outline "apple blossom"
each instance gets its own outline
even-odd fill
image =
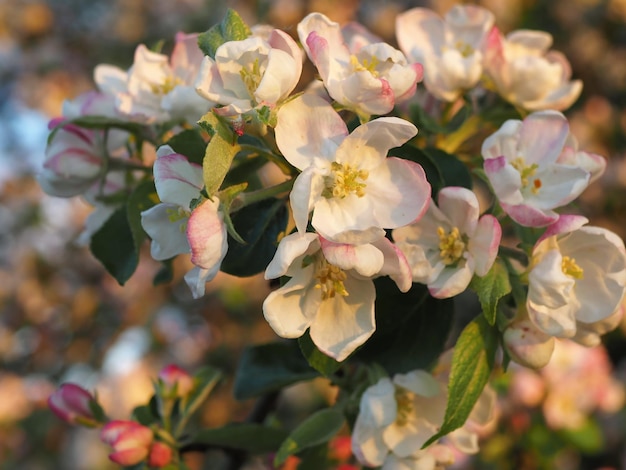
[[[553,353],[555,342],[555,338],[537,328],[530,320],[526,313],[506,327],[503,333],[503,344],[507,352],[513,361],[521,365],[534,369],[540,369],[549,363]]]
[[[302,69],[302,52],[294,40],[285,32],[275,29],[270,34],[254,35],[243,40],[226,42],[217,48],[214,59],[207,56],[203,59],[202,66],[195,85],[197,92],[200,96],[224,106],[214,111],[225,116],[236,116],[264,106],[274,107],[288,97],[298,83]]]
[[[439,99],[450,102],[456,100],[461,94],[477,85],[483,73],[483,48],[488,34],[494,22],[494,15],[482,7],[471,5],[454,5],[443,18],[432,10],[425,8],[413,8],[398,15],[396,19],[396,34],[400,48],[410,60],[422,64],[424,68],[424,84],[427,90]]]
[[[588,185],[591,176],[587,165],[573,165],[570,159],[561,155],[572,151],[571,147],[564,150],[566,142],[572,142],[569,132],[569,126],[565,117],[557,111],[541,111],[530,114],[523,121],[515,120],[508,120],[493,134],[484,141],[482,147],[482,154],[484,158],[484,169],[503,210],[514,220],[523,226],[538,227],[549,225],[557,220],[558,214],[552,210],[565,205],[580,195]]]
[[[97,425],[97,421],[91,408],[90,403],[94,402],[95,398],[88,391],[77,385],[72,383],[63,384],[48,397],[48,406],[59,418],[68,423],[73,424],[78,424],[92,427]]]
[[[548,50],[552,44],[552,36],[544,31],[524,30],[513,31],[504,37],[495,26],[489,34],[485,54],[484,68],[488,81],[488,86],[492,86],[506,100],[515,105],[531,111],[548,109],[563,110],[571,106],[579,96],[582,90],[582,83],[579,79],[571,81],[571,67],[566,58],[559,52]]]
[[[615,325],[610,319],[621,305],[626,287],[626,252],[623,241],[613,232],[599,227],[583,226],[588,220],[582,216],[562,215],[557,223],[550,226],[534,247],[528,277],[529,285],[526,305],[530,319],[539,330],[551,336],[576,339],[579,327],[587,337],[597,326],[601,332],[606,330],[606,322]]]
[[[276,333],[283,338],[296,338],[302,336],[309,327],[312,340],[321,351],[341,362],[369,338],[375,330],[374,304],[376,292],[372,278],[388,274],[404,293],[411,288],[410,271],[403,255],[384,237],[370,244],[354,245],[333,243],[314,233],[303,233],[296,232],[282,239],[274,257],[266,269],[265,278],[270,279],[286,276],[292,277],[284,286],[270,293],[263,304],[264,316]]]
[[[144,229],[151,238],[151,256],[157,260],[166,260],[177,255],[191,252],[192,256],[191,260],[195,267],[185,275],[185,279],[195,299],[204,295],[205,283],[213,279],[219,270],[228,248],[227,243],[226,228],[223,222],[223,215],[219,208],[219,199],[215,196],[211,199],[202,200],[201,191],[204,184],[201,166],[188,162],[186,157],[176,153],[168,146],[161,146],[158,151],[154,167],[155,186],[161,203],[141,213],[141,222]],[[192,208],[193,201],[202,201]]]
[[[395,228],[409,223],[423,215],[430,198],[430,186],[420,165],[404,159],[386,156],[389,149],[402,145],[416,134],[417,130],[410,122],[394,117],[379,118],[359,126],[350,134],[341,116],[322,98],[316,95],[305,94],[283,105],[279,111],[276,132],[276,143],[287,160],[301,171],[294,184],[290,197],[291,206],[298,232],[305,233],[310,214],[313,210],[312,225],[324,238],[338,242],[351,243],[367,243],[381,236],[384,228]]]
[[[495,217],[488,215],[479,216],[478,200],[472,191],[461,187],[445,187],[438,194],[438,208],[432,201],[422,219],[412,224],[393,230],[392,235],[397,246],[403,251],[412,269],[413,281],[426,284],[432,296],[439,298],[448,298],[459,294],[467,288],[474,274],[485,276],[494,262],[497,255],[501,236],[501,228]]]
[[[109,459],[115,463],[126,466],[136,465],[148,458],[154,437],[153,433],[151,429],[134,421],[115,420],[109,422],[103,426],[100,434],[100,438],[103,442],[112,446],[113,452],[109,455]]]
[[[594,182],[602,176],[606,169],[607,163],[606,159],[602,156],[592,153],[578,150],[578,142],[574,135],[570,133],[564,145],[563,151],[559,156],[557,160],[558,163],[582,168],[590,173],[590,178],[589,183]]]
[[[194,379],[187,371],[174,364],[170,364],[162,368],[157,377],[162,381],[165,388],[164,392],[168,396],[172,396],[182,398],[187,396],[194,389]]]
[[[417,82],[422,79],[422,64],[409,64],[403,53],[366,32],[356,31],[353,25],[344,32],[338,23],[332,21],[321,13],[311,13],[298,24],[298,35],[307,54],[316,67],[330,96],[340,104],[354,111],[361,116],[382,115],[390,112],[395,104],[411,97],[415,92]]]
[[[188,34],[178,33],[175,38],[175,45],[170,57],[150,50],[143,44],[138,46],[135,53],[133,66],[126,72],[115,66],[103,64],[97,66],[94,73],[94,78],[100,89],[115,96],[118,111],[133,120],[148,124],[165,122],[171,120],[185,120],[190,123],[194,123],[215,105],[197,96],[194,85],[203,56],[197,44],[197,34]]]

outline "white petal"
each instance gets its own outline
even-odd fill
[[[161,203],[141,213],[141,225],[152,240],[151,247],[151,256],[156,260],[166,260],[172,258],[177,255],[190,252],[190,249],[185,232],[188,217],[176,217],[170,221],[170,217],[178,215],[179,206]]]
[[[173,152],[172,154],[160,156],[155,160],[154,167],[154,172],[155,184],[157,192],[161,201],[166,203],[175,204],[187,210],[190,208],[190,202],[200,196],[200,192],[203,186],[202,168],[198,165],[189,162],[185,156]]]

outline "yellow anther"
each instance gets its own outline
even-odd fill
[[[376,78],[380,75],[376,69],[379,65],[379,61],[377,57],[372,57],[369,61],[366,57],[360,61],[355,55],[351,55],[350,60],[351,65],[354,71],[368,71]]]
[[[396,423],[399,426],[404,426],[408,423],[408,419],[414,408],[413,405],[413,394],[409,391],[402,387],[396,386],[395,389],[395,398],[397,406],[397,410]]]
[[[262,76],[259,59],[257,58],[249,68],[242,67],[240,71],[240,75],[243,82],[250,96],[252,97],[256,91],[262,79]]]
[[[440,255],[445,265],[452,265],[459,261],[462,257],[465,251],[466,243],[458,228],[455,227],[447,233],[443,227],[439,226],[437,232],[439,239],[439,245]]]
[[[583,269],[577,264],[575,259],[568,256],[563,256],[562,261],[562,265],[561,265],[563,273],[576,279],[583,279],[584,275]]]
[[[529,177],[530,178],[535,175],[536,171],[538,168],[538,164],[527,165],[522,157],[518,157],[512,161],[511,160],[511,164],[520,174],[522,186],[526,188],[530,183]],[[541,186],[541,180],[535,179],[533,182],[533,188],[530,190],[535,194],[538,192]]]
[[[357,170],[348,165],[344,165],[340,163],[334,162],[331,165],[331,174],[325,178],[325,188],[321,195],[326,198],[344,198],[353,192],[359,197],[364,197],[366,185],[364,182],[368,178],[369,174],[367,170]]]
[[[473,54],[474,54],[475,51],[473,47],[469,44],[461,40],[457,40],[455,44],[455,49],[459,51],[462,56],[466,58]]]
[[[162,83],[156,84],[152,84],[150,88],[153,93],[159,95],[165,95],[169,93],[177,86],[183,84],[182,80],[178,77],[168,76]]]
[[[168,218],[171,223],[175,223],[182,220],[187,219],[191,216],[190,212],[185,210],[181,206],[177,209],[169,208],[165,211],[168,215]],[[183,233],[186,231],[187,223],[182,223],[179,228],[180,232]]]
[[[318,264],[315,275],[317,282],[315,288],[320,289],[322,294],[322,300],[326,300],[330,298],[334,298],[336,295],[345,296],[349,295],[345,287],[344,281],[347,279],[347,274],[340,268],[331,264],[324,258],[320,257],[318,260]]]

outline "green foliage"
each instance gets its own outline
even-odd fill
[[[481,277],[475,275],[470,283],[469,287],[477,293],[485,318],[489,324],[493,326],[495,324],[498,305],[500,299],[509,294],[512,290],[508,272],[506,267],[500,260],[496,260],[489,272],[485,276]]]
[[[447,123],[443,124],[424,109],[421,105],[416,103],[411,106],[409,110],[411,122],[418,128],[420,135],[447,134],[453,132],[459,128],[471,114],[471,106],[467,105],[467,104],[459,109],[456,113]]]
[[[248,347],[244,352],[235,375],[234,396],[240,400],[256,397],[265,393],[277,390],[283,387],[297,382],[309,380],[319,376],[318,372],[311,368],[300,352],[297,341],[289,340]]]
[[[202,165],[206,150],[207,144],[201,134],[197,129],[186,129],[172,137],[165,143],[168,145],[176,152],[187,157],[190,162]]]
[[[156,423],[160,422],[161,418],[159,414],[157,401],[155,396],[152,396],[148,404],[135,407],[132,412],[132,417],[136,420],[141,424],[145,426],[149,426]]]
[[[239,151],[240,147],[237,143],[236,135],[228,123],[211,111],[204,116],[199,122],[202,126],[209,130],[211,137],[206,149],[203,161],[203,178],[207,194],[210,198],[219,190],[227,174],[236,155]]]
[[[460,427],[465,423],[473,408],[489,379],[494,363],[498,342],[497,330],[487,324],[484,317],[480,316],[468,324],[460,335],[454,350],[448,386],[448,401],[445,413],[444,421],[438,433],[428,440],[424,447]]]
[[[385,368],[388,374],[403,373],[416,369],[428,369],[435,363],[443,351],[453,321],[454,305],[452,299],[435,299],[429,295],[426,287],[417,283],[406,293],[402,294],[391,279],[383,277],[375,280],[377,296],[375,305],[377,329],[373,335],[355,355],[356,358],[366,363],[376,362]]]
[[[308,331],[308,329],[303,336],[298,339],[298,344],[303,355],[307,360],[310,365],[324,376],[330,376],[341,367],[341,363],[326,355],[319,350],[313,342]]]
[[[345,424],[345,419],[343,413],[334,408],[329,408],[317,412],[309,417],[294,430],[282,444],[278,451],[274,460],[274,465],[278,466],[285,462],[288,457],[309,448],[314,447],[327,442],[334,437]]]
[[[270,198],[249,205],[231,215],[232,229],[246,242],[241,244],[229,231],[228,242],[228,251],[221,265],[221,271],[238,276],[251,276],[264,271],[276,252],[279,234],[285,231],[288,221],[288,211],[284,200]]]
[[[226,42],[233,41],[237,41],[245,39],[251,35],[251,30],[236,11],[229,9],[224,18],[220,24],[215,25],[205,32],[199,35],[198,40],[199,47],[204,54],[214,59],[217,49]]]
[[[255,423],[231,423],[219,428],[201,430],[192,438],[192,442],[196,443],[213,445],[231,449],[241,450],[253,454],[260,454],[275,451],[287,437],[287,432],[282,429],[270,427]]]
[[[190,394],[183,401],[181,413],[181,420],[184,422],[201,406],[221,378],[221,372],[214,368],[208,366],[201,369],[194,374],[194,387]]]

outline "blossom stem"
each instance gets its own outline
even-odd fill
[[[513,248],[504,246],[500,246],[499,249],[498,254],[503,257],[513,259],[519,262],[524,266],[527,266],[529,262],[528,257],[523,251]]]
[[[113,171],[118,170],[137,170],[147,172],[152,172],[152,167],[143,165],[132,161],[109,157],[108,162],[108,169]]]
[[[240,144],[241,151],[246,151],[255,154],[264,158],[278,166],[282,173],[289,176],[297,175],[297,169],[288,163],[283,157],[272,152],[249,144]]]
[[[235,212],[251,204],[273,197],[290,190],[293,186],[295,179],[292,178],[277,185],[265,188],[259,190],[241,193],[233,200],[230,212]]]

